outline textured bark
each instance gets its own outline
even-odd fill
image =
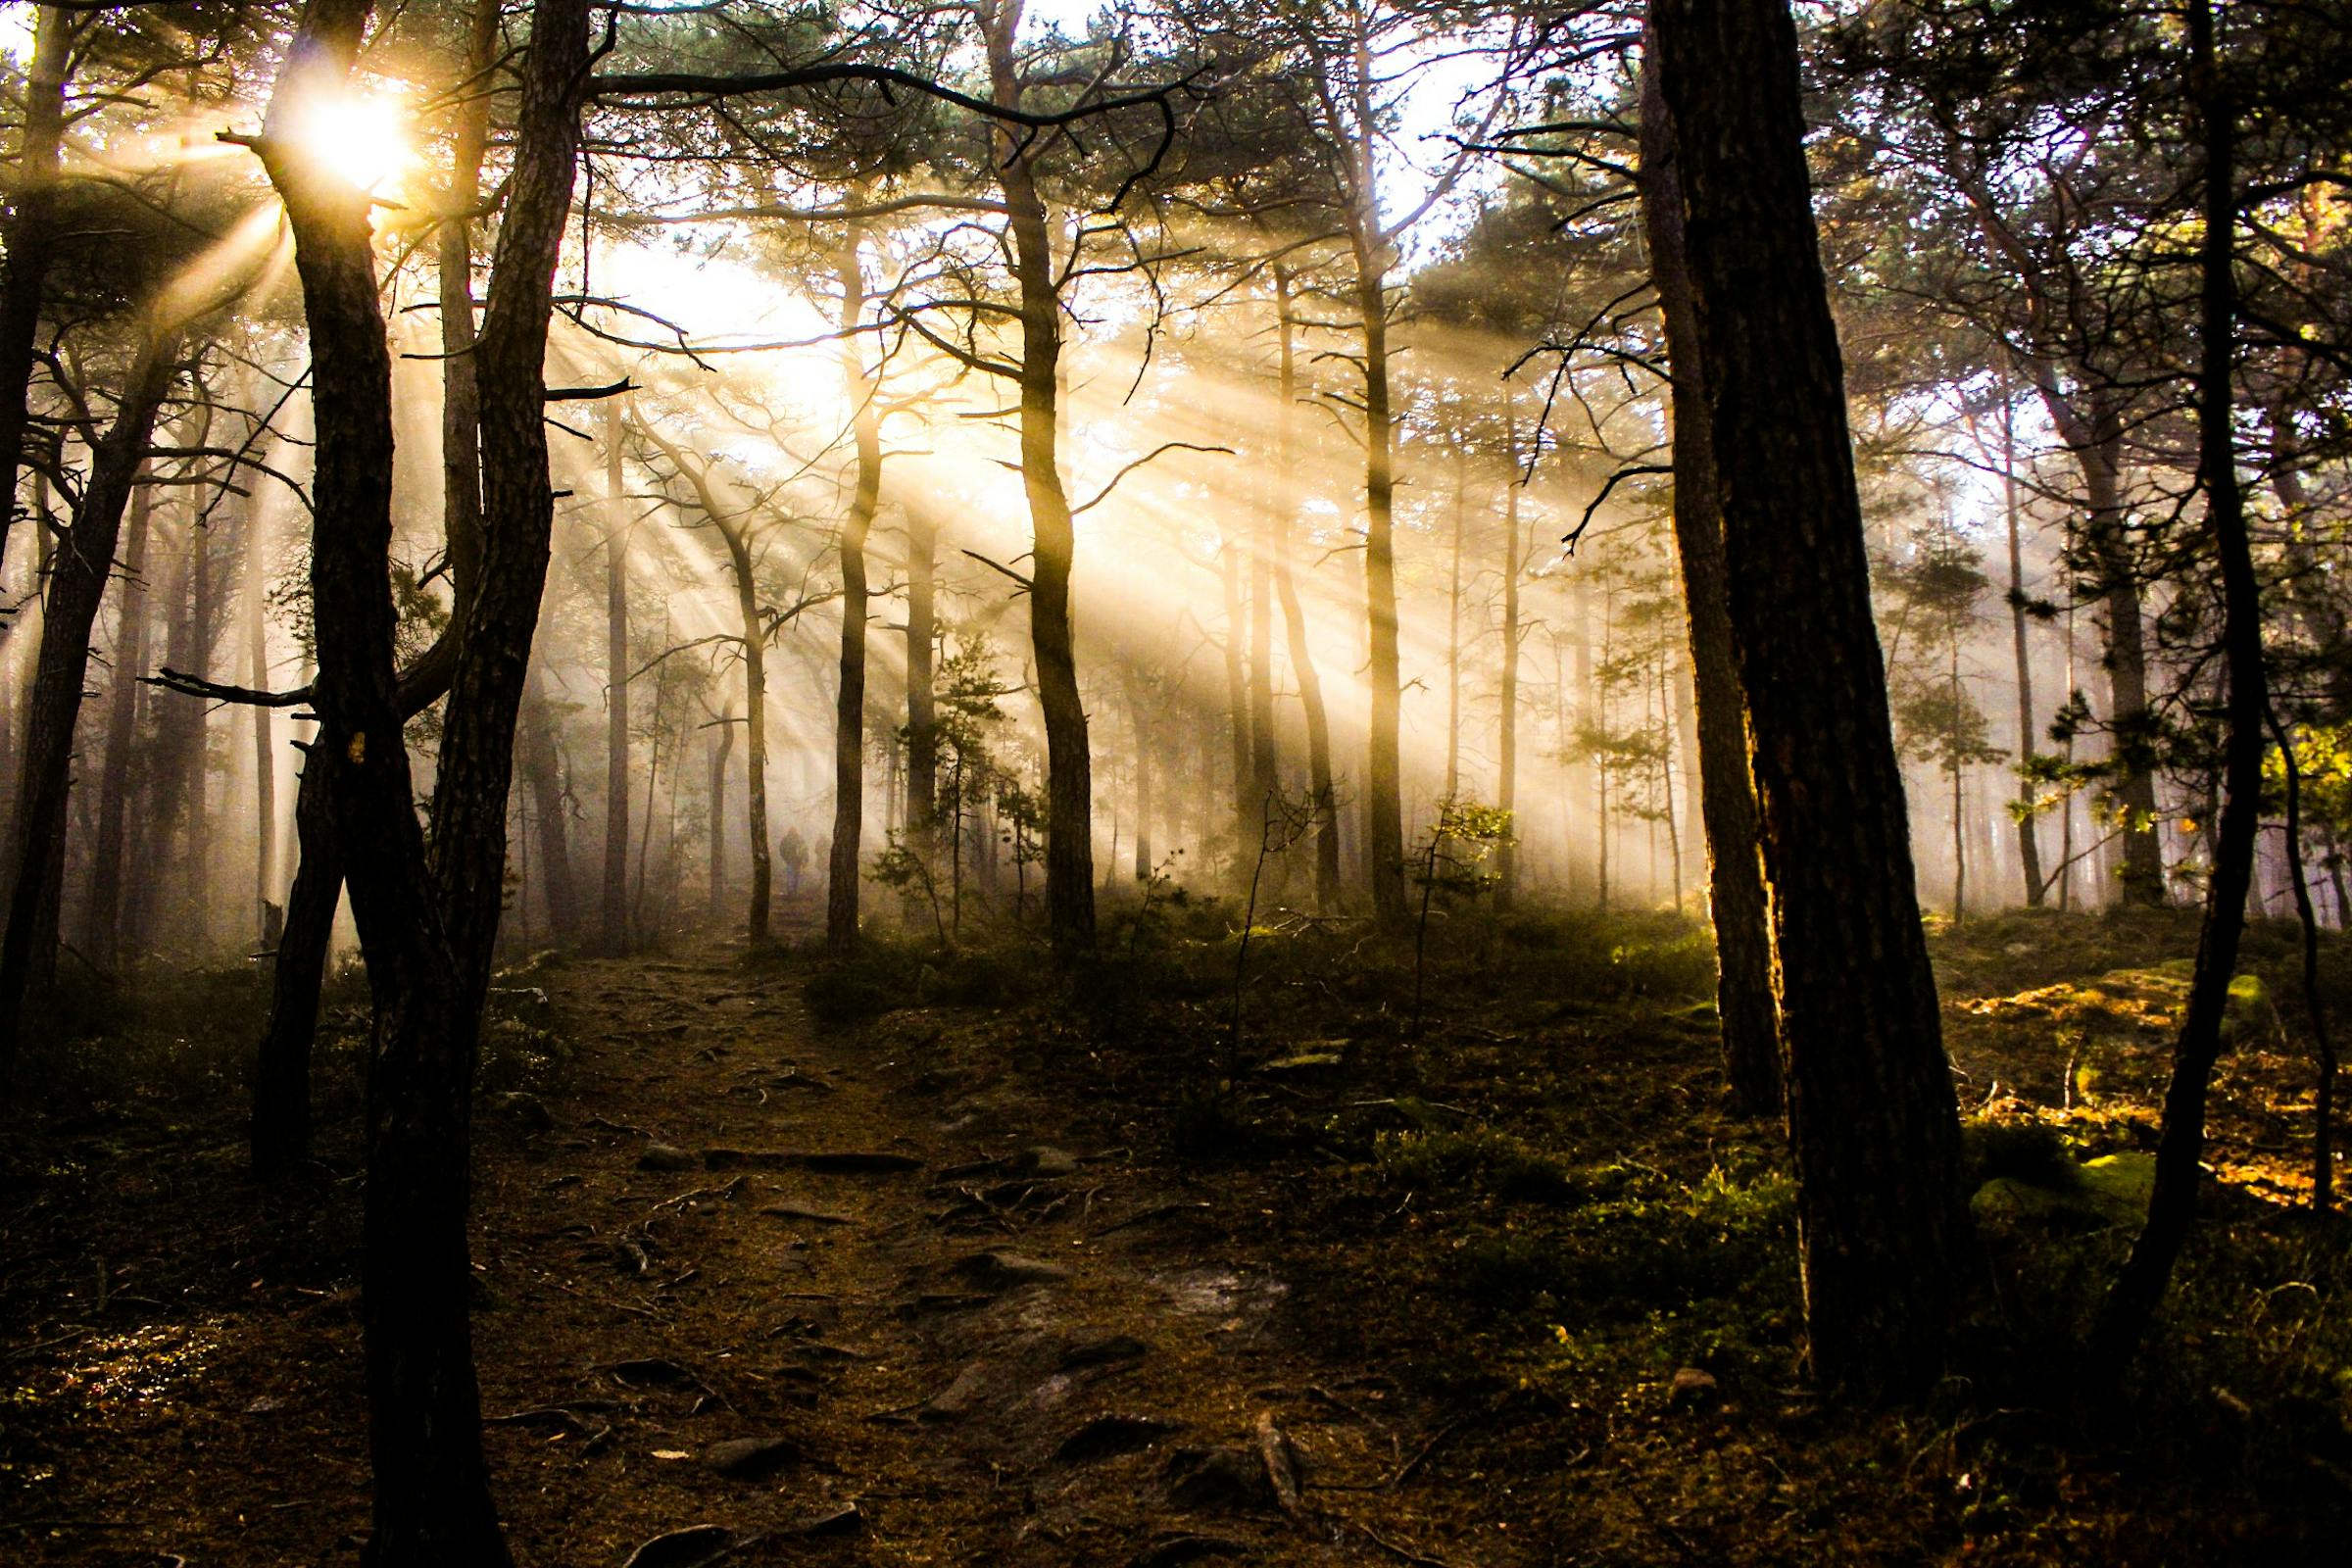
[[[325,767],[376,1010],[369,1093],[362,1302],[375,1501],[365,1560],[373,1568],[510,1562],[487,1488],[468,1323],[469,1100],[484,991],[501,906],[514,732],[545,571],[552,517],[543,418],[543,363],[554,267],[569,203],[577,140],[576,93],[586,73],[586,0],[538,0],[521,83],[514,163],[475,367],[481,394],[484,523],[480,585],[459,630],[433,801],[430,851],[414,808],[394,655],[389,572],[391,447],[390,375],[366,196],[306,162],[286,128],[308,95],[341,88],[368,19],[368,0],[313,0],[298,28],[259,144],[291,224],[312,343],[317,442],[311,584],[319,635],[317,705],[321,722],[310,767]]]
[[[628,579],[629,524],[622,499],[621,416],[616,408],[608,416],[606,489],[608,505],[606,655],[607,676],[606,815],[602,903],[602,946],[607,953],[625,953],[631,944],[628,914],[629,773],[629,689],[630,679]]]
[[[1523,632],[1521,625],[1521,589],[1528,543],[1523,537],[1520,510],[1516,414],[1513,389],[1505,383],[1503,427],[1505,458],[1503,585],[1499,693],[1497,807],[1506,813],[1516,813],[1518,739],[1517,711]],[[1500,848],[1497,858],[1498,881],[1494,895],[1496,908],[1508,910],[1515,901],[1518,884],[1518,826],[1514,814],[1511,837]]]
[[[256,1177],[272,1181],[309,1156],[312,1126],[310,1077],[323,975],[343,885],[341,849],[334,828],[329,768],[315,760],[306,762],[296,791],[295,825],[299,846],[296,873],[286,902],[283,927],[273,959],[271,1007],[257,1053],[251,1095],[250,1160]]]
[[[856,448],[856,477],[841,536],[843,599],[835,734],[835,808],[828,873],[827,943],[838,952],[855,944],[858,932],[860,861],[863,832],[863,754],[868,627],[866,547],[880,493],[882,458],[874,379],[865,367],[859,328],[863,319],[865,288],[859,252],[863,232],[855,223],[848,226],[836,263],[842,297],[843,369]]]
[[[2221,582],[2226,682],[2225,787],[2198,950],[2164,1103],[2154,1184],[2144,1225],[2096,1317],[2087,1348],[2091,1376],[2106,1388],[2121,1380],[2148,1330],[2191,1224],[2199,1185],[2209,1084],[2224,1043],[2224,1022],[2245,919],[2259,834],[2267,692],[2263,663],[2262,602],[2236,468],[2232,376],[2236,301],[2233,269],[2235,231],[2234,110],[2220,73],[2210,0],[2192,0],[2188,13],[2189,83],[2199,98],[2204,148],[2199,365],[2195,384],[2199,436],[2199,479]]]
[[[277,828],[276,778],[272,709],[257,704],[249,709],[252,726],[256,844],[255,933],[266,948],[275,928],[270,912],[277,894],[275,851]],[[257,691],[269,688],[267,595],[270,548],[274,541],[268,528],[268,513],[257,503],[246,508],[243,583],[239,589],[245,625],[247,680]]]
[[[122,958],[123,867],[133,788],[129,763],[144,703],[149,618],[146,575],[152,515],[151,490],[141,485],[129,501],[128,535],[123,544],[106,738],[98,779],[98,816],[89,856],[89,877],[82,914],[82,941],[87,957],[100,969],[113,970]]]
[[[928,842],[938,808],[938,734],[934,681],[935,651],[937,638],[936,590],[936,527],[919,500],[906,507],[907,545],[906,703],[906,822],[908,835],[919,844]]]
[[[1784,0],[1657,0],[1651,11],[1657,64],[1685,203],[1689,287],[1721,511],[1731,630],[1746,708],[1785,1050],[1784,1087],[1797,1186],[1801,1265],[1814,1372],[1828,1384],[1864,1396],[1919,1393],[1940,1370],[1970,1231],[1960,1189],[1956,1107],[1917,904],[1901,777],[1893,747],[1844,408],[1842,374],[1809,204],[1795,29]]]
[[[93,454],[90,471],[66,538],[54,557],[44,603],[41,642],[24,722],[6,935],[0,942],[0,1063],[14,1054],[29,989],[54,975],[58,889],[62,873],[74,738],[83,699],[92,628],[116,555],[122,519],[148,448],[157,412],[177,370],[179,334],[167,328],[146,334],[126,374],[117,416]]]
[[[1365,588],[1369,640],[1369,719],[1363,850],[1375,915],[1382,924],[1399,928],[1409,916],[1404,884],[1399,736],[1400,705],[1399,641],[1394,553],[1393,420],[1387,344],[1386,274],[1390,254],[1366,193],[1361,203],[1365,210],[1355,222],[1358,312],[1364,343],[1366,519]],[[1367,122],[1359,152],[1365,180],[1369,182],[1372,127]]]
[[[1058,464],[1058,381],[1061,345],[1055,252],[1045,204],[1031,167],[1038,143],[1025,132],[1000,127],[1007,145],[997,174],[1006,207],[1020,305],[1019,423],[1020,469],[1034,535],[1030,612],[1035,670],[1047,740],[1047,906],[1050,937],[1056,955],[1064,962],[1093,952],[1096,932],[1088,721],[1078,686],[1070,595],[1074,551],[1074,526]],[[999,0],[987,13],[986,33],[993,95],[1001,107],[1019,108],[1023,86],[1015,52],[1021,9],[1015,0]]]
[[[723,917],[726,894],[726,803],[729,765],[734,743],[734,725],[730,716],[718,722],[710,750],[708,792],[709,845],[709,914],[713,920]]]
[[[1275,483],[1277,519],[1274,534],[1274,586],[1284,613],[1291,665],[1298,685],[1308,747],[1309,788],[1316,814],[1316,907],[1323,913],[1337,910],[1341,896],[1341,852],[1339,817],[1327,713],[1311,644],[1311,633],[1294,580],[1291,543],[1297,509],[1295,406],[1298,394],[1296,362],[1298,321],[1293,308],[1292,275],[1286,268],[1274,267],[1278,342]]]
[[[2016,685],[2019,760],[2021,766],[2034,748],[2034,706],[2029,634],[2028,599],[2024,591],[2021,508],[2016,473],[2013,409],[2005,400],[2002,413],[2004,511],[2006,524],[2012,638]],[[2016,823],[2027,906],[2037,908],[2045,903],[2047,884],[2042,867],[2037,818],[2028,810],[2020,809]],[[2020,774],[2017,797],[2020,808],[2030,808],[2034,798],[2034,784]]]
[[[1675,160],[1674,129],[1658,81],[1654,48],[1642,89],[1642,203],[1653,272],[1665,312],[1672,375],[1674,523],[1688,616],[1702,821],[1706,829],[1710,911],[1717,942],[1719,1019],[1726,1075],[1738,1103],[1751,1114],[1771,1114],[1781,1102],[1779,1026],[1771,976],[1771,934],[1758,853],[1756,804],[1750,777],[1747,733],[1728,598],[1722,516],[1707,410],[1707,382],[1690,293],[1683,198]]]
[[[561,945],[575,942],[580,935],[580,913],[568,836],[568,812],[552,705],[548,696],[544,662],[534,660],[521,717],[519,760],[530,798],[537,842],[538,868],[552,938]]]
[[[77,19],[64,8],[45,5],[36,8],[32,51],[25,65],[25,89],[18,165],[12,192],[14,212],[5,234],[6,273],[0,284],[0,567],[5,565],[7,545],[16,519],[16,497],[27,425],[27,405],[40,317],[56,247],[54,205],[64,129],[65,84]],[[7,622],[0,619],[0,636],[5,636]]]

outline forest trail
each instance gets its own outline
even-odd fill
[[[1222,1215],[1251,1195],[1149,1169],[1052,1091],[1024,1090],[932,1027],[858,1040],[813,1028],[790,977],[760,981],[732,963],[589,961],[550,976],[557,1018],[584,1049],[550,1129],[517,1140],[485,1128],[477,1263],[497,1307],[477,1319],[491,1455],[519,1553],[530,1563],[617,1563],[652,1535],[705,1525],[726,1530],[731,1561],[806,1560],[819,1541],[842,1562],[1169,1565],[1202,1559],[1331,1563],[1420,1559],[1407,1484],[1434,1437],[1387,1372],[1323,1363],[1280,1275],[1232,1244]]]

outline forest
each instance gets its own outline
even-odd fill
[[[2352,12],[2317,0],[6,0],[0,30],[0,1565],[754,1565],[2339,1563],[2352,1536],[2352,1363],[2337,1063],[2352,1003]]]

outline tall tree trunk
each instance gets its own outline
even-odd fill
[[[91,963],[112,971],[122,960],[123,867],[134,785],[130,764],[144,703],[149,622],[146,574],[152,514],[152,491],[141,485],[129,502],[128,536],[123,542],[107,732],[99,778],[97,826],[89,857],[89,877],[82,915],[82,940]]]
[[[92,627],[116,555],[122,518],[148,450],[157,412],[177,371],[179,331],[165,325],[145,333],[124,382],[116,419],[93,453],[88,477],[63,547],[55,553],[44,603],[40,650],[25,716],[6,935],[0,942],[0,1069],[14,1054],[29,989],[54,975],[58,892],[61,883],[74,737],[83,699]]]
[[[713,511],[711,515],[729,551],[735,582],[742,640],[746,707],[747,818],[752,877],[747,909],[746,938],[753,950],[763,947],[769,941],[773,876],[767,786],[765,637],[759,607],[754,560],[742,527]]]
[[[726,843],[726,801],[729,766],[734,740],[734,726],[730,716],[719,721],[711,743],[709,781],[709,915],[713,921],[722,917],[725,906],[727,877]]]
[[[1504,390],[1504,438],[1505,454],[1503,587],[1499,690],[1497,807],[1511,818],[1511,835],[1499,849],[1494,905],[1499,909],[1509,909],[1515,901],[1519,873],[1518,849],[1522,833],[1516,818],[1518,757],[1517,711],[1521,656],[1521,579],[1527,546],[1520,517],[1516,414],[1513,388],[1506,382]]]
[[[310,1075],[324,970],[343,886],[341,847],[334,828],[330,768],[314,756],[305,761],[296,792],[295,814],[299,858],[272,964],[271,1007],[256,1055],[251,1097],[250,1159],[256,1177],[275,1181],[309,1155],[311,1133]]]
[[[606,469],[607,520],[607,749],[606,814],[602,906],[602,945],[608,953],[626,952],[632,943],[628,920],[629,769],[629,701],[630,669],[628,586],[629,522],[622,491],[622,415],[616,406],[608,416]]]
[[[277,827],[276,779],[272,709],[256,703],[251,709],[255,801],[256,904],[252,912],[259,940],[265,950],[281,927],[270,913],[278,890],[275,852]],[[269,528],[269,512],[257,503],[249,503],[245,512],[245,559],[240,597],[245,625],[248,681],[258,691],[270,687],[267,609],[270,556],[274,540]]]
[[[2096,1317],[2087,1346],[2091,1374],[2105,1387],[2120,1381],[2147,1333],[2188,1232],[2202,1176],[2201,1160],[2210,1079],[2223,1046],[2224,1021],[2240,944],[2259,830],[2267,699],[2261,620],[2263,608],[2236,468],[2232,382],[2237,304],[2233,270],[2236,219],[2234,110],[2218,54],[2212,0],[2192,0],[2188,11],[2189,85],[2199,100],[2204,158],[2199,363],[2195,382],[2199,436],[2199,477],[2221,580],[2224,651],[2227,659],[2225,786],[2199,946],[2165,1100],[2153,1188],[2145,1223]]]
[[[16,519],[16,499],[27,427],[27,406],[40,318],[56,246],[55,203],[65,123],[65,85],[77,18],[63,6],[36,6],[32,49],[25,66],[25,88],[11,217],[3,238],[8,267],[0,283],[0,567],[5,565],[7,544]],[[0,637],[5,637],[7,622],[0,619]]]
[[[1235,877],[1245,880],[1260,840],[1265,802],[1255,794],[1250,721],[1247,634],[1248,621],[1242,586],[1243,572],[1238,540],[1229,530],[1219,554],[1219,571],[1226,630],[1221,651],[1226,682],[1231,789],[1230,796]]]
[[[1369,641],[1368,679],[1370,699],[1363,852],[1376,918],[1386,926],[1400,927],[1409,916],[1404,886],[1400,754],[1400,675],[1394,547],[1393,422],[1387,338],[1386,298],[1387,248],[1365,197],[1366,212],[1357,220],[1357,304],[1364,340],[1366,496],[1365,584]],[[1371,128],[1367,124],[1361,159],[1368,171]]]
[[[2048,890],[2041,862],[2037,818],[2031,809],[2035,798],[2035,785],[2021,772],[2035,744],[2034,689],[2029,635],[2028,598],[2024,590],[2021,508],[2016,473],[2014,408],[2004,383],[2002,423],[2003,484],[2009,573],[2009,599],[2016,685],[2019,763],[2017,833],[2028,907],[2042,907]]]
[[[1775,1112],[1781,1102],[1779,1021],[1772,989],[1771,933],[1757,848],[1759,829],[1729,600],[1722,514],[1708,411],[1708,381],[1691,292],[1683,199],[1672,123],[1659,84],[1654,45],[1647,53],[1641,97],[1642,163],[1641,199],[1654,275],[1663,302],[1672,372],[1674,524],[1688,620],[1699,780],[1699,801],[1708,856],[1709,908],[1717,946],[1719,1021],[1726,1076],[1739,1107],[1755,1116]]]
[[[1274,585],[1284,614],[1290,662],[1298,685],[1307,740],[1310,795],[1316,818],[1316,906],[1319,912],[1335,912],[1341,901],[1341,855],[1339,809],[1333,768],[1328,717],[1312,648],[1311,632],[1294,580],[1292,539],[1298,507],[1296,464],[1297,330],[1292,272],[1279,265],[1274,268],[1278,331],[1277,409],[1275,476],[1277,520],[1274,529]]]
[[[841,318],[845,392],[852,410],[857,470],[850,508],[841,535],[843,601],[835,736],[835,808],[829,866],[827,909],[827,945],[838,952],[854,945],[858,933],[859,882],[863,829],[863,754],[868,620],[865,549],[880,494],[883,462],[874,376],[868,371],[859,334],[866,295],[859,251],[864,233],[857,224],[850,224],[837,257],[837,271],[843,294]]]
[[[999,126],[1008,143],[998,175],[1006,206],[1020,299],[1020,468],[1033,528],[1033,572],[1030,596],[1031,631],[1047,747],[1048,796],[1047,895],[1050,937],[1064,962],[1092,952],[1095,937],[1090,753],[1087,722],[1076,672],[1070,592],[1075,531],[1057,461],[1060,332],[1055,254],[1045,206],[1030,167],[1035,145],[1028,133]],[[987,38],[993,92],[1000,107],[1018,108],[1023,89],[1015,53],[1021,11],[1019,0],[998,0],[988,15]]]
[[[519,760],[530,795],[542,888],[552,940],[562,945],[578,940],[579,908],[569,849],[566,806],[553,706],[548,696],[545,661],[533,660],[521,715]]]
[[[1467,435],[1458,425],[1454,431],[1453,499],[1450,532],[1446,663],[1447,697],[1444,799],[1457,799],[1460,789],[1461,696],[1461,602],[1464,532],[1468,491],[1466,447]]]
[[[936,592],[936,526],[924,505],[917,501],[906,506],[907,574],[907,616],[906,638],[907,736],[905,788],[906,801],[905,816],[909,835],[920,845],[927,841],[938,804],[938,732],[934,684],[934,658],[937,636]]]
[[[1733,648],[1746,704],[1785,1051],[1784,1088],[1797,1186],[1801,1267],[1813,1368],[1826,1383],[1865,1396],[1919,1393],[1940,1370],[1968,1244],[1956,1107],[1911,868],[1909,828],[1869,592],[1869,568],[1845,414],[1841,365],[1818,252],[1807,173],[1795,29],[1785,0],[1656,0],[1651,13],[1659,75],[1685,205],[1687,272],[1721,514]]]

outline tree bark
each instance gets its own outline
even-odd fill
[[[1339,816],[1327,713],[1311,643],[1311,633],[1294,580],[1291,542],[1297,512],[1295,403],[1298,395],[1296,358],[1297,318],[1293,308],[1292,272],[1279,265],[1274,268],[1278,331],[1276,496],[1277,521],[1274,540],[1274,585],[1284,613],[1290,661],[1298,685],[1308,745],[1309,788],[1316,818],[1316,907],[1326,914],[1338,909],[1341,897],[1341,853]]]
[[[25,67],[25,89],[12,219],[5,233],[6,274],[0,285],[0,567],[5,565],[7,544],[17,517],[16,499],[27,427],[28,401],[39,322],[56,248],[54,208],[65,123],[65,88],[76,18],[63,6],[36,6],[33,46]],[[0,620],[0,637],[8,625]]]
[[[1511,818],[1511,835],[1500,847],[1497,858],[1498,881],[1494,895],[1496,909],[1511,909],[1517,894],[1520,829],[1516,820],[1518,734],[1517,715],[1521,655],[1521,580],[1528,543],[1522,538],[1514,390],[1506,381],[1503,394],[1503,434],[1505,451],[1503,586],[1499,691],[1497,807]]]
[[[906,799],[905,816],[908,835],[919,848],[929,844],[938,805],[938,726],[936,712],[934,659],[937,637],[936,591],[936,526],[922,501],[914,500],[906,507],[907,551],[907,617],[906,639],[907,738],[905,787]]]
[[[835,808],[828,875],[827,945],[838,953],[855,945],[858,933],[860,861],[863,832],[863,754],[868,620],[865,550],[881,488],[882,456],[874,378],[867,368],[859,334],[866,297],[859,249],[864,235],[858,225],[850,224],[836,260],[842,298],[841,321],[845,393],[851,406],[857,475],[841,537],[843,600],[835,735]]]
[[[632,945],[628,914],[629,775],[629,695],[630,673],[628,583],[629,523],[622,495],[622,418],[616,406],[608,415],[606,484],[608,506],[606,657],[608,678],[606,814],[602,906],[602,946],[607,953],[623,953]]]
[[[2002,410],[2003,483],[2009,572],[2009,599],[2017,694],[2018,760],[2021,770],[2035,747],[2034,705],[2029,635],[2028,600],[2024,590],[2021,509],[2016,473],[2013,407],[2005,395]],[[2034,785],[2021,773],[2018,786],[2017,833],[2028,907],[2040,908],[2045,903],[2047,885],[2041,862],[2037,821],[2031,809],[2035,798]]]
[[[1035,143],[1028,133],[999,126],[1008,145],[997,176],[1006,206],[1020,304],[1020,468],[1034,534],[1030,602],[1032,639],[1048,753],[1047,899],[1050,937],[1057,958],[1066,963],[1093,952],[1096,930],[1088,723],[1077,680],[1070,591],[1075,530],[1057,460],[1060,332],[1054,251],[1047,212],[1031,167]],[[997,0],[987,14],[987,43],[994,98],[1001,107],[1018,108],[1023,89],[1015,54],[1021,8],[1017,0]]]
[[[2211,0],[2192,0],[2188,11],[2189,85],[2199,102],[2204,154],[2199,362],[2195,379],[2199,441],[2199,477],[2221,580],[2226,684],[2225,787],[2199,945],[2164,1104],[2154,1185],[2144,1225],[2099,1310],[2086,1346],[2090,1371],[2102,1388],[2118,1384],[2146,1336],[2193,1219],[2211,1077],[2224,1044],[2224,1022],[2243,930],[2259,831],[2267,701],[2262,633],[2262,602],[2236,467],[2232,383],[2237,301],[2233,269],[2236,217],[2234,110],[2219,59]]]
[[[1708,383],[1691,294],[1684,208],[1672,120],[1660,89],[1653,46],[1642,86],[1642,203],[1653,272],[1664,308],[1672,371],[1674,525],[1687,610],[1701,806],[1708,857],[1709,909],[1717,943],[1719,1022],[1725,1072],[1737,1104],[1750,1115],[1772,1114],[1781,1104],[1779,1021],[1772,989],[1771,933],[1758,852],[1757,807],[1749,767],[1747,729],[1729,604],[1723,522],[1708,413]]]
[[[123,545],[106,740],[98,781],[98,821],[89,856],[89,876],[82,917],[82,939],[89,960],[100,969],[113,971],[122,959],[123,867],[133,788],[129,763],[144,703],[149,622],[146,575],[152,514],[152,491],[140,485],[129,502],[128,536]]]
[[[158,410],[177,371],[180,332],[169,325],[145,329],[125,379],[117,417],[93,453],[89,475],[63,547],[56,552],[44,603],[41,643],[23,736],[13,872],[5,939],[0,939],[0,1067],[14,1054],[28,991],[54,974],[57,911],[74,738],[83,699],[92,627],[116,555],[122,522],[147,453]]]
[[[1732,643],[1745,699],[1785,1050],[1784,1091],[1797,1185],[1801,1268],[1814,1372],[1828,1384],[1865,1397],[1920,1393],[1940,1371],[1970,1231],[1960,1187],[1957,1112],[1916,897],[1901,775],[1893,745],[1846,420],[1841,368],[1809,200],[1795,28],[1784,0],[1656,0],[1651,13],[1659,74],[1685,204],[1688,278],[1723,529]]]

